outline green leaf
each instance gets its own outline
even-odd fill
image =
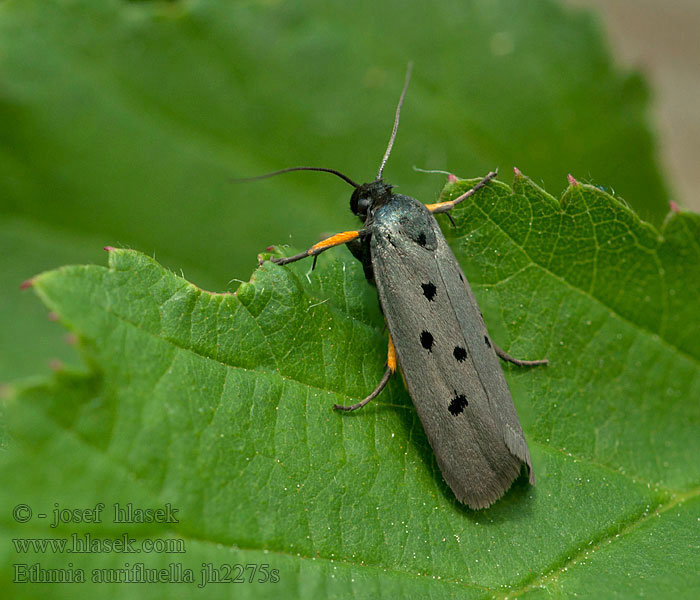
[[[639,76],[618,70],[609,56],[598,25],[589,14],[547,2],[513,2],[497,0],[414,2],[225,2],[206,0],[172,2],[130,2],[126,0],[8,0],[0,3],[0,216],[0,245],[13,247],[11,264],[0,258],[0,286],[9,291],[0,312],[0,381],[15,380],[43,369],[52,356],[75,363],[50,324],[38,319],[15,289],[32,274],[68,263],[99,262],[99,249],[106,245],[135,247],[208,289],[227,290],[233,277],[246,278],[255,264],[255,255],[269,244],[284,241],[308,248],[323,231],[339,231],[355,225],[347,210],[348,189],[340,182],[320,174],[295,174],[264,182],[233,185],[230,180],[301,163],[331,166],[361,180],[373,178],[386,145],[407,62],[416,61],[399,134],[386,174],[405,191],[429,204],[440,189],[436,178],[412,171],[411,166],[455,170],[466,164],[473,174],[517,165],[555,191],[564,186],[560,175],[570,172],[629,198],[638,212],[658,224],[665,216],[668,196],[646,120],[647,91]],[[22,223],[22,236],[1,234],[14,223]]]
[[[77,336],[89,373],[59,372],[50,383],[15,390],[8,406],[11,447],[0,459],[0,475],[4,482],[2,524],[8,538],[58,536],[87,531],[96,536],[170,537],[185,540],[185,555],[139,555],[149,567],[178,561],[198,572],[201,563],[266,563],[279,570],[280,583],[238,585],[235,592],[252,597],[443,597],[476,598],[548,595],[691,597],[700,565],[696,532],[700,493],[699,387],[700,216],[673,213],[660,231],[640,221],[623,203],[591,186],[572,183],[559,202],[519,174],[512,188],[496,181],[453,211],[457,228],[444,227],[479,300],[491,335],[512,355],[551,360],[547,369],[504,368],[533,457],[537,487],[520,480],[495,506],[473,512],[458,503],[442,479],[413,406],[398,377],[374,403],[351,415],[333,413],[331,404],[354,402],[369,392],[381,377],[386,341],[375,293],[345,248],[323,254],[314,272],[303,261],[283,268],[266,261],[234,294],[213,294],[196,287],[134,250],[110,250],[108,266],[68,266],[34,278],[34,290]],[[39,510],[129,502],[149,508],[169,503],[179,510],[180,523],[142,525],[62,525],[54,531],[37,519],[25,524],[11,521],[12,509],[20,500]],[[52,597],[73,596],[82,589],[112,596],[191,594],[194,584],[119,587],[50,586]],[[71,558],[88,570],[136,562],[132,555],[98,554]],[[3,583],[16,597],[50,587],[9,584],[10,565],[21,557],[7,548]],[[67,555],[29,555],[23,561],[65,567]],[[452,197],[475,181],[448,185],[443,195]],[[208,593],[230,598],[230,587],[211,584]]]

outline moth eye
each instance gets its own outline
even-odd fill
[[[367,217],[368,211],[372,203],[372,195],[362,186],[361,188],[357,188],[353,193],[350,200],[351,211],[363,220]]]
[[[425,246],[427,242],[427,240],[426,235],[424,231],[421,231],[418,236],[417,241],[418,245]]]
[[[489,348],[491,348],[491,344],[488,338],[488,336],[484,336],[484,340],[486,344]]]
[[[431,282],[421,284],[423,291],[424,295],[429,301],[433,300],[436,294],[436,286]]]
[[[466,398],[463,394],[458,394],[455,390],[455,397],[452,398],[448,407],[449,412],[454,416],[456,416],[462,413],[464,409],[468,406],[468,402]]]
[[[460,362],[463,362],[467,357],[467,353],[466,349],[460,346],[458,346],[454,348],[453,354],[456,360]]]
[[[371,201],[369,197],[361,197],[360,199],[359,197],[357,208],[359,213],[366,216]]]
[[[422,331],[420,336],[420,340],[422,345],[426,350],[431,351],[434,343],[434,337],[430,332],[426,331]]]

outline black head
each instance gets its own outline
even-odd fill
[[[373,182],[363,184],[356,188],[351,197],[350,204],[351,211],[364,222],[366,219],[370,210],[382,205],[389,201],[392,195],[392,186],[385,183],[381,178]]]

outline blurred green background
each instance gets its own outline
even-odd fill
[[[10,0],[0,3],[0,206],[2,212],[0,270],[0,382],[45,372],[50,358],[78,363],[59,326],[50,322],[36,298],[18,291],[19,283],[38,272],[69,263],[105,263],[102,246],[131,247],[145,252],[202,287],[218,291],[233,289],[257,267],[256,254],[272,243],[307,247],[321,234],[357,227],[348,209],[349,189],[341,180],[322,174],[298,173],[256,183],[234,184],[230,180],[302,163],[338,168],[357,180],[373,179],[386,144],[408,60],[416,63],[396,144],[384,176],[401,190],[426,202],[434,201],[445,178],[414,172],[412,166],[450,170],[465,178],[478,176],[497,166],[508,183],[514,165],[557,196],[565,187],[567,174],[614,191],[645,218],[658,225],[666,214],[670,191],[660,172],[647,120],[648,92],[639,74],[619,69],[611,58],[598,20],[588,12],[550,1],[478,0],[423,3],[355,1],[339,5],[310,0],[292,4],[275,1],[226,3],[203,0],[169,2],[112,0]]]

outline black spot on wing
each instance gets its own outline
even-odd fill
[[[456,346],[454,349],[453,354],[456,360],[460,362],[464,362],[465,361],[467,357],[467,353],[466,349],[460,346]]]
[[[457,394],[455,389],[455,396],[452,398],[448,407],[449,412],[454,416],[457,416],[462,413],[464,409],[468,406],[468,402],[466,398],[463,394]]]
[[[422,331],[420,335],[420,340],[422,345],[426,350],[431,351],[434,344],[434,337],[430,332],[426,331]]]
[[[434,301],[433,300],[436,294],[436,286],[431,282],[421,284],[423,291],[424,296],[430,301]]]
[[[487,347],[491,348],[491,344],[489,339],[488,336],[484,336],[484,340],[487,346]]]
[[[424,247],[426,247],[425,246],[427,242],[426,234],[424,231],[420,231],[418,235],[417,240],[416,240],[418,244]]]

